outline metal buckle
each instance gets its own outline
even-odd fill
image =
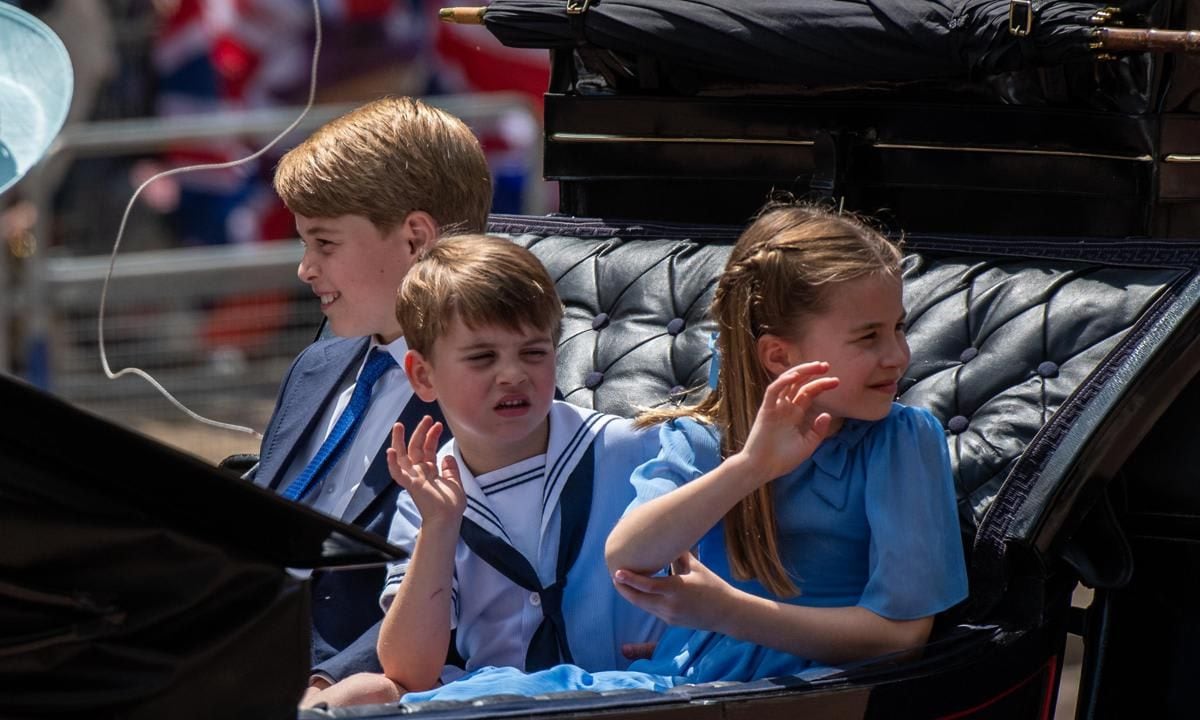
[[[589,9],[592,0],[567,0],[566,9],[567,15],[579,15],[584,13]]]
[[[1026,37],[1030,35],[1033,25],[1034,15],[1033,0],[1010,0],[1009,7],[1009,17],[1008,30],[1011,35],[1018,37]]]
[[[1124,24],[1120,20],[1120,15],[1121,11],[1119,7],[1108,6],[1097,10],[1089,19],[1089,24],[1099,26],[1115,25],[1119,26]]]

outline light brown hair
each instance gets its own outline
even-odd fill
[[[900,276],[900,248],[859,219],[804,205],[770,205],[739,237],[716,288],[711,313],[718,326],[718,385],[696,407],[650,412],[638,418],[641,425],[686,415],[716,425],[722,432],[722,457],[728,457],[743,448],[771,377],[758,359],[757,340],[766,333],[795,339],[802,333],[805,320],[825,310],[838,284],[871,275]],[[724,517],[726,546],[734,576],[739,579],[756,579],[775,595],[786,597],[798,594],[797,586],[780,559],[773,499],[768,483],[738,502]]]
[[[476,137],[460,119],[416,99],[387,97],[370,102],[322,126],[280,160],[274,178],[275,190],[291,212],[308,217],[337,217],[353,213],[367,218],[384,234],[394,229],[410,212],[421,210],[430,214],[444,233],[483,231],[492,199],[492,186],[486,160]]]
[[[435,339],[446,334],[456,318],[472,329],[492,324],[516,331],[528,328],[549,332],[556,345],[560,336],[563,308],[553,281],[544,266],[532,252],[507,240],[483,235],[466,235],[440,240],[421,257],[407,274],[397,295],[396,314],[409,347],[430,358]]]

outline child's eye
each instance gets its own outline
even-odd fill
[[[875,339],[877,335],[876,331],[873,331],[860,336],[856,339],[856,342],[862,342],[871,341]]]
[[[299,242],[303,248],[307,249],[310,245],[320,251],[328,251],[334,244],[332,241],[316,238],[308,240],[301,238]]]
[[[522,354],[527,357],[533,359],[539,359],[544,357],[549,354],[547,350],[541,349],[531,349],[525,350]]]
[[[466,357],[466,361],[473,363],[482,363],[490,360],[492,357],[492,353],[479,353],[477,354],[473,354]]]

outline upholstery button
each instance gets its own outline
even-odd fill
[[[1038,365],[1037,370],[1039,375],[1045,378],[1050,378],[1057,377],[1059,371],[1059,367],[1054,361],[1044,361]]]
[[[959,358],[961,363],[966,363],[975,358],[978,354],[978,349],[974,347],[968,347],[962,351]]]
[[[540,597],[538,593],[531,593],[529,600],[530,604],[536,607],[540,606],[541,602]]]
[[[598,331],[607,327],[609,323],[609,316],[605,313],[601,312],[595,316],[592,321],[592,330]]]
[[[670,388],[669,393],[672,396],[682,395],[686,392],[686,388],[681,385],[675,385]]]
[[[955,434],[959,434],[966,430],[969,424],[968,419],[964,416],[959,415],[949,419],[947,426],[950,431]]]
[[[685,328],[685,322],[683,318],[676,317],[669,322],[667,326],[667,332],[672,336],[678,335]]]
[[[588,389],[594,389],[602,383],[604,379],[604,373],[597,371],[592,371],[585,377],[584,384]]]

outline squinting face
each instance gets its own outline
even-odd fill
[[[431,357],[426,358],[411,350],[406,358],[406,369],[416,391],[426,401],[437,400],[458,444],[464,460],[475,474],[491,471],[544,452],[548,437],[548,414],[555,392],[555,347],[550,332],[524,327],[519,333],[496,325],[472,329],[456,317],[447,333],[435,341]]]
[[[417,253],[405,234],[403,223],[385,235],[371,222],[360,215],[346,215],[333,218],[310,218],[298,215],[295,222],[305,251],[297,272],[299,279],[311,286],[334,333],[340,337],[373,336],[386,343],[400,337],[401,329],[395,317],[395,299],[398,287],[415,260]]]
[[[897,392],[897,383],[908,365],[911,355],[905,335],[905,311],[902,300],[902,282],[897,278],[886,276],[868,276],[836,285],[829,289],[828,310],[806,319],[802,327],[799,339],[787,343],[789,359],[793,365],[811,361],[824,361],[830,364],[828,375],[840,378],[839,386],[818,396],[816,408],[833,416],[836,429],[844,418],[877,420],[887,416]]]

